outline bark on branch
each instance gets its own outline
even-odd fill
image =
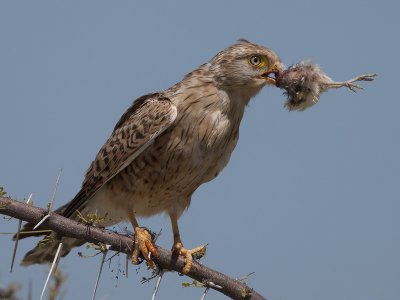
[[[131,254],[133,243],[133,239],[127,236],[99,228],[86,225],[53,213],[49,217],[45,222],[46,226],[60,234],[60,235],[82,239],[92,243],[103,243],[111,246],[110,250]],[[249,287],[244,283],[194,261],[191,268],[190,272],[186,275],[196,280],[205,284],[211,282],[223,288],[216,288],[212,285],[209,286],[219,292],[220,292],[233,299],[242,299],[261,300],[265,298]],[[29,205],[6,197],[0,197],[0,214],[5,215],[31,223],[36,224],[47,214],[47,210]],[[159,257],[153,258],[160,268],[173,271],[180,272],[184,265],[184,260],[181,256],[172,255],[171,251],[162,248],[156,244]]]

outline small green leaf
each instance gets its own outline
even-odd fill
[[[202,288],[207,287],[202,283],[198,281],[194,280],[193,279],[192,283],[184,282],[182,283],[182,287],[193,287]]]
[[[7,193],[1,185],[0,188],[0,196],[2,196],[2,197],[6,195]]]

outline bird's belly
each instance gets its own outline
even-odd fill
[[[192,193],[202,184],[215,178],[228,162],[231,154],[237,142],[238,134],[238,129],[227,130],[226,134],[219,132],[213,132],[219,128],[210,129],[208,133],[201,132],[198,126],[177,127],[156,139],[153,144],[107,184],[110,202],[115,206],[125,210],[132,208],[137,215],[148,216],[164,212],[173,212],[180,215],[189,204]]]

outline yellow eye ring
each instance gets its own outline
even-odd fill
[[[258,67],[262,67],[265,66],[266,62],[265,58],[261,56],[257,55],[252,55],[254,56],[249,57],[248,62],[250,65]]]

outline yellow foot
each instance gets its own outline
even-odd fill
[[[140,254],[146,260],[147,264],[150,268],[154,268],[155,264],[151,259],[150,254],[157,258],[158,254],[152,242],[152,237],[150,233],[146,230],[139,227],[135,227],[134,248],[131,258],[132,263],[136,265],[140,263],[139,258]]]
[[[205,255],[206,251],[206,245],[204,245],[191,249],[187,249],[183,247],[182,243],[178,242],[173,245],[172,252],[175,254],[181,255],[185,256],[186,262],[185,260],[185,265],[182,271],[183,274],[187,274],[190,270],[192,265],[193,257],[197,259],[198,259]]]

